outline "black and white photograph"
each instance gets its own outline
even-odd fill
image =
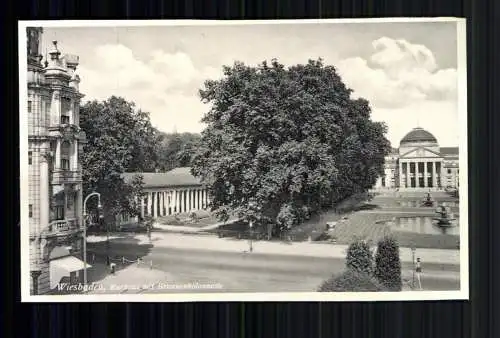
[[[465,20],[453,18],[395,18],[387,19],[235,21],[171,20],[125,21],[19,21],[21,224],[21,294],[23,302],[73,302],[302,301],[383,301],[469,299],[468,230],[467,116]]]

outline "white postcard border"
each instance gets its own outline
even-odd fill
[[[469,274],[468,239],[469,219],[468,206],[467,95],[466,26],[466,22],[464,18],[436,17],[434,18],[387,18],[353,19],[269,20],[243,20],[229,21],[207,20],[85,20],[19,21],[19,82],[20,112],[19,116],[20,130],[20,201],[21,263],[21,301],[38,303],[51,302],[184,302],[207,301],[333,301],[341,302],[350,301],[415,301],[438,300],[469,300]],[[450,291],[356,292],[333,293],[319,292],[219,293],[145,294],[124,294],[30,295],[30,252],[29,227],[21,224],[29,224],[28,211],[28,204],[21,201],[29,201],[29,189],[27,156],[28,150],[28,120],[23,112],[27,112],[27,82],[27,44],[25,32],[26,28],[35,26],[48,27],[108,27],[183,26],[240,25],[307,24],[362,23],[386,23],[388,22],[457,22],[457,42],[458,106],[460,125],[459,145],[460,215],[460,291]]]

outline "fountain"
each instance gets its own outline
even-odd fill
[[[431,196],[428,192],[425,198],[422,202],[421,205],[424,207],[433,207],[434,205],[434,201],[433,201]]]
[[[436,225],[442,228],[446,228],[456,226],[452,223],[455,219],[456,218],[452,218],[452,214],[451,216],[448,208],[444,204],[437,208],[436,213],[440,216],[432,219],[434,220]]]

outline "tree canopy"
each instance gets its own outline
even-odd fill
[[[177,167],[186,167],[191,165],[192,158],[194,154],[201,136],[195,133],[167,133],[159,132],[158,135],[157,162],[157,169],[161,171],[167,171]]]
[[[373,122],[370,117],[371,111],[368,100],[351,98],[351,90],[344,84],[333,66],[326,66],[321,59],[286,68],[276,60],[262,63],[256,67],[248,66],[240,62],[224,67],[224,77],[218,81],[208,80],[199,92],[203,102],[211,104],[211,109],[203,116],[203,122],[207,124],[192,162],[192,173],[200,178],[208,187],[212,196],[212,210],[216,211],[221,219],[227,219],[230,210],[237,211],[243,218],[289,227],[299,223],[314,213],[355,193],[365,191],[373,186],[377,178],[383,171],[384,157],[390,149],[390,143],[385,137],[386,127],[383,123]]]
[[[156,131],[151,125],[148,113],[135,109],[135,104],[122,98],[113,96],[102,102],[94,101],[86,103],[80,110],[80,126],[85,132],[88,140],[80,159],[83,171],[84,195],[97,190],[101,195],[104,215],[108,223],[114,223],[114,215],[123,212],[127,212],[133,215],[137,213],[138,207],[134,198],[142,192],[142,178],[138,177],[131,182],[125,183],[121,175],[125,172],[146,172],[154,170],[157,162],[156,145],[157,136]]]

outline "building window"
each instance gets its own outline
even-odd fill
[[[32,109],[32,101],[28,101],[27,109],[28,113],[31,113]]]
[[[61,169],[64,170],[69,170],[70,168],[70,149],[71,147],[69,142],[66,141],[61,144]]]
[[[69,116],[63,115],[62,114],[60,124],[68,124],[70,123],[70,119]]]
[[[33,216],[33,208],[32,204],[29,204],[29,218],[32,218]]]
[[[29,151],[28,154],[28,164],[31,165],[32,165],[32,151]]]
[[[55,220],[63,220],[64,218],[64,205],[58,205],[54,207],[55,215]]]
[[[61,169],[65,170],[69,170],[70,168],[70,161],[67,159],[63,158],[62,160],[61,158]]]
[[[451,174],[451,169],[448,169],[447,172],[449,174]]]

